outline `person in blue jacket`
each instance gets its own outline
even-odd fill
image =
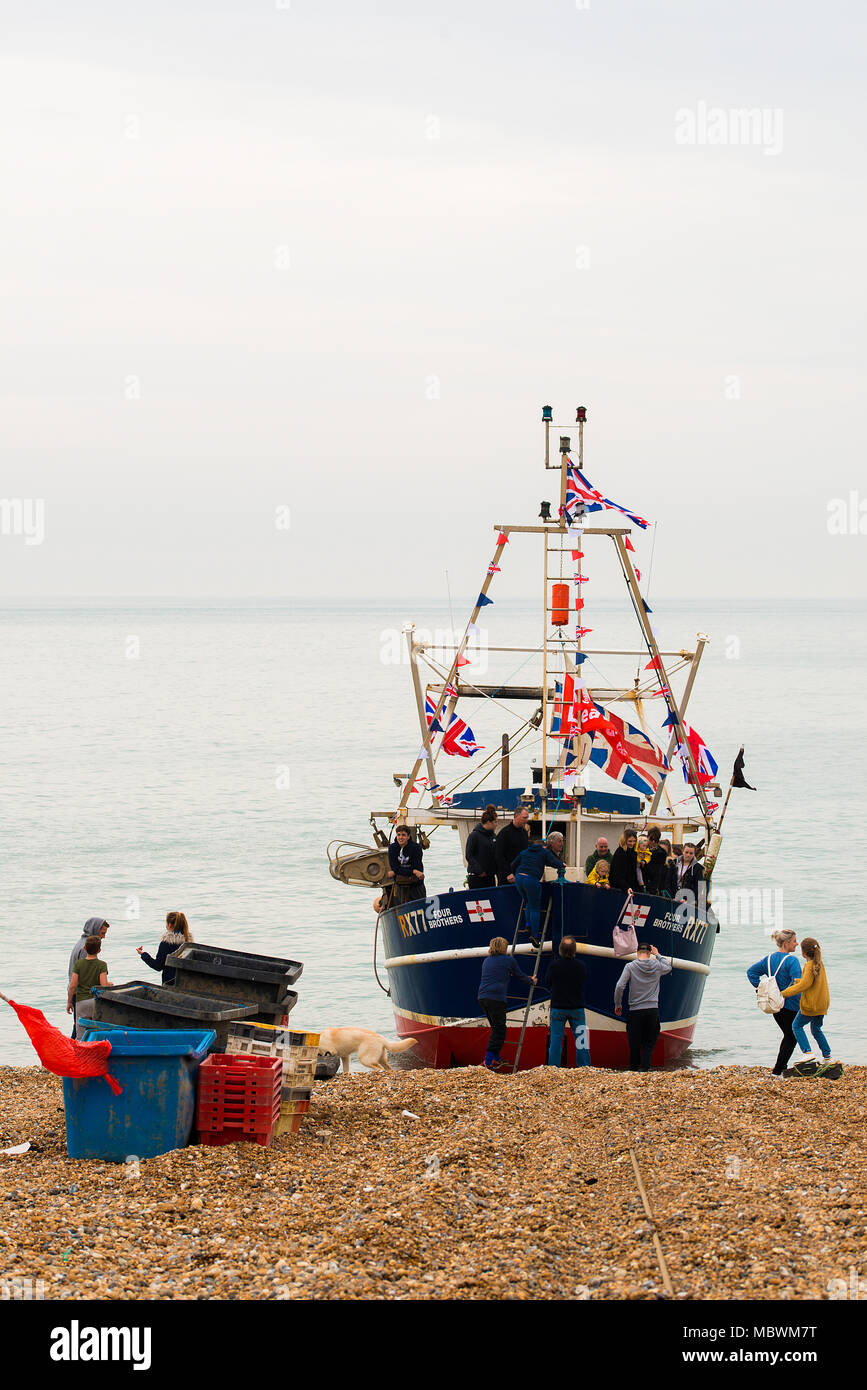
[[[796,933],[790,929],[773,933],[773,938],[777,947],[769,956],[764,956],[747,970],[747,978],[756,990],[763,975],[773,975],[781,991],[800,979],[801,971],[796,954],[798,943]],[[783,1035],[772,1074],[776,1076],[783,1076],[797,1043],[793,1031],[793,1024],[798,1008],[798,995],[784,1000],[784,1007],[773,1016]]]
[[[529,976],[519,967],[513,955],[509,953],[509,943],[504,937],[495,937],[490,942],[488,956],[483,960],[478,999],[491,1026],[484,1063],[488,1069],[506,1071],[511,1069],[500,1061],[500,1054],[506,1035],[506,1025],[508,986],[513,977],[526,984],[537,984],[536,975]]]
[[[525,921],[532,945],[539,946],[538,934],[540,923],[543,874],[546,866],[555,868],[559,874],[565,873],[565,864],[553,850],[562,850],[563,838],[559,832],[552,832],[548,837],[547,842],[543,842],[539,833],[535,831],[527,848],[518,855],[513,864],[515,884],[521,893],[525,906]]]

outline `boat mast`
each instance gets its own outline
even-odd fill
[[[409,624],[405,630],[405,636],[408,648],[413,686],[415,695],[420,729],[423,741],[422,747],[426,758],[428,770],[429,789],[433,796],[433,789],[436,784],[436,773],[431,741],[432,735],[427,723],[424,698],[418,666],[417,650],[419,645],[416,641],[414,624]],[[414,780],[412,776],[408,785],[412,787]]]
[[[656,664],[656,669],[661,683],[667,691],[667,703],[675,718],[677,737],[687,757],[693,789],[701,807],[702,815],[709,834],[712,828],[706,792],[701,782],[691,747],[687,740],[681,708],[671,688],[671,683],[649,621],[629,554],[620,535],[615,535],[613,539],[627,584],[633,599],[634,607],[643,631],[646,643]]]
[[[685,718],[690,697],[704,649],[710,639],[704,634],[700,632],[697,636],[697,643],[680,704],[680,715]],[[664,777],[660,782],[654,794],[648,814],[652,817],[656,814],[665,783]],[[677,743],[677,735],[672,731],[665,759],[670,763]]]

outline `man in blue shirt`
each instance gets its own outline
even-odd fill
[[[763,957],[747,970],[747,978],[756,990],[762,977],[767,975],[774,976],[781,992],[801,977],[801,970],[796,954],[798,943],[796,933],[791,930],[774,932],[774,940],[778,949]],[[783,1035],[772,1075],[783,1076],[796,1045],[792,1027],[798,1008],[798,995],[785,999],[783,1008],[773,1015]]]
[[[542,883],[545,867],[552,867],[560,874],[565,873],[565,866],[557,851],[562,851],[563,837],[559,832],[551,832],[546,842],[542,841],[540,833],[535,831],[527,848],[518,855],[513,864],[514,880],[525,903],[525,925],[533,945],[538,948],[542,897]]]

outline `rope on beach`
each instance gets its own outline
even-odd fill
[[[634,1149],[630,1146],[628,1150],[645,1212],[652,1229],[652,1238],[666,1293],[669,1297],[674,1297],[674,1292],[664,1255],[659,1238],[656,1222],[651,1209]]]

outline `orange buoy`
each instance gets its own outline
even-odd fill
[[[569,624],[569,585],[565,583],[554,583],[552,590],[552,624],[559,627]]]

